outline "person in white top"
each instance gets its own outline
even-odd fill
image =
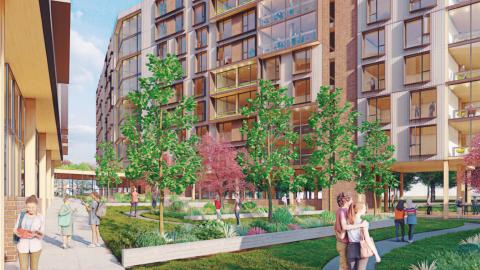
[[[369,227],[368,222],[364,228],[359,228],[355,229],[347,230],[349,244],[347,246],[347,256],[350,267],[351,270],[365,270],[367,266],[368,261],[368,257],[362,259],[361,252],[361,248],[360,243],[362,239],[365,239],[367,245],[373,253],[376,259],[376,261],[378,264],[381,260],[375,245],[371,237],[370,237],[368,229]],[[363,222],[361,217],[366,214],[366,207],[364,203],[352,203],[349,208],[347,215],[347,223],[351,225],[357,224],[361,224]]]
[[[38,200],[34,194],[26,199],[26,211],[22,211],[19,215],[15,224],[14,233],[18,238],[17,248],[19,255],[20,270],[38,270],[38,264],[42,246],[42,239],[44,235],[44,229],[45,225],[43,216],[38,213]]]

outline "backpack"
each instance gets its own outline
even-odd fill
[[[99,204],[97,208],[95,213],[97,217],[101,218],[105,216],[107,211],[107,208],[105,203],[99,202]]]
[[[23,210],[20,214],[19,222],[17,228],[18,229],[22,228],[22,223],[26,212],[24,211]],[[13,237],[13,243],[16,244],[19,242],[20,238],[21,237],[18,237],[14,232]]]

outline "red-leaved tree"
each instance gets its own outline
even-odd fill
[[[465,162],[468,167],[468,171],[466,179],[468,184],[477,191],[480,191],[480,134],[473,137],[469,149],[469,153],[464,157]]]
[[[247,183],[241,169],[236,160],[237,156],[237,151],[231,144],[224,142],[218,141],[210,136],[206,135],[202,137],[201,142],[198,147],[198,150],[203,160],[204,172],[197,184],[202,188],[205,188],[218,194],[221,199],[226,192],[241,192],[245,190],[253,190],[253,186],[249,183]]]

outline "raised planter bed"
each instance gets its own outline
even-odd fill
[[[332,226],[323,227],[282,232],[229,238],[191,242],[150,247],[127,249],[122,249],[122,265],[125,267],[170,261],[171,260],[185,259],[212,255],[220,253],[233,252],[249,249],[300,241],[332,236],[334,233]],[[393,226],[393,220],[374,221],[370,226],[371,229],[375,229]]]
[[[193,216],[185,216],[184,218],[186,219],[198,221],[205,220],[216,220],[218,216],[214,215],[195,215]],[[268,213],[241,213],[239,218],[255,218],[268,217]],[[324,210],[315,210],[313,211],[304,211],[300,213],[292,213],[297,216],[317,215],[321,214]],[[221,219],[235,219],[235,215],[233,214],[222,214]]]

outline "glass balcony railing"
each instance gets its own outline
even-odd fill
[[[219,15],[231,10],[237,7],[241,6],[250,2],[255,1],[253,0],[217,0],[216,3],[216,7],[215,12],[216,10],[216,15]]]
[[[453,147],[451,152],[450,155],[454,157],[461,157],[467,155],[469,152],[469,147],[464,147],[461,146],[457,147]]]
[[[268,14],[263,14],[259,19],[259,26],[262,27],[267,26],[271,24],[285,20],[291,17],[307,13],[316,10],[317,4],[317,0],[306,1],[290,6],[285,9]]]
[[[472,78],[480,77],[480,69],[474,69],[476,70],[462,71],[454,72],[450,72],[450,80],[454,81],[457,80],[471,79]]]
[[[313,29],[302,33],[296,33],[284,39],[278,39],[274,41],[270,44],[261,46],[261,50],[262,54],[264,54],[281,50],[293,47],[311,42],[317,40],[317,29]]]
[[[480,116],[480,107],[471,107],[467,108],[458,110],[454,110],[451,115],[450,114],[451,119],[455,119],[468,118],[473,117]]]
[[[468,40],[475,39],[480,37],[480,31],[467,31],[469,32],[450,33],[449,38],[449,43],[454,43],[463,41]]]
[[[452,5],[459,4],[464,2],[468,2],[471,0],[449,0],[448,3],[448,5]]]

